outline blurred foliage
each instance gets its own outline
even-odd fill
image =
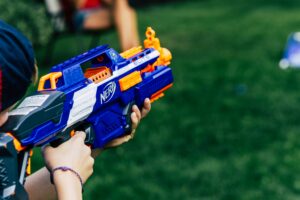
[[[10,24],[18,29],[30,39],[34,45],[42,45],[47,43],[50,36],[52,32],[52,28],[50,22],[50,21],[47,17],[45,8],[42,3],[37,3],[32,0],[1,0],[0,3],[1,10],[0,15],[0,19]]]
[[[143,7],[156,6],[159,4],[165,4],[169,3],[167,4],[173,3],[177,1],[185,2],[190,1],[196,1],[194,0],[141,0],[143,1],[139,0],[129,0],[129,4],[133,7],[136,8],[136,7],[140,8]],[[205,0],[196,0],[199,1],[207,1]]]

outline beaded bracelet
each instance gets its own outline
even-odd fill
[[[64,166],[59,166],[61,167],[57,167],[52,170],[50,174],[50,180],[52,184],[54,184],[54,180],[53,175],[55,171],[59,170],[66,171],[70,171],[77,176],[81,184],[82,190],[83,192],[83,182],[81,176],[74,170],[68,167]]]

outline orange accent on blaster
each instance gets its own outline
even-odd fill
[[[160,98],[164,96],[164,93],[161,93],[155,96],[152,95],[150,99],[151,104],[152,103]]]
[[[112,74],[109,68],[105,67],[100,67],[96,68],[88,68],[85,73],[86,74],[84,74],[86,78],[88,78],[94,82],[94,83],[98,83],[112,76]]]
[[[141,75],[139,71],[136,71],[126,76],[119,80],[119,84],[122,92],[123,91],[124,91],[141,82],[142,80],[142,79]]]
[[[145,33],[146,37],[146,38],[144,41],[144,47],[147,48],[153,48],[159,51],[160,55],[156,62],[152,65],[154,66],[165,65],[169,65],[172,59],[172,55],[170,51],[168,49],[161,47],[160,41],[159,38],[156,37],[156,34],[154,30],[150,27],[148,27]]]
[[[13,135],[14,134],[9,133],[5,133],[10,136],[14,139],[13,142],[16,150],[19,152],[25,149],[27,147],[23,147],[19,141],[19,140],[16,139]]]
[[[31,156],[33,155],[33,151],[32,148],[29,152],[29,156],[30,156],[28,160],[26,171],[27,175],[30,175],[31,173]]]
[[[136,47],[134,47],[126,51],[121,53],[120,55],[124,58],[127,59],[141,52],[142,52],[142,47],[140,46]]]
[[[145,68],[141,70],[141,74],[148,72],[150,72],[154,71],[154,69],[153,65],[149,65],[151,64],[147,65],[147,67],[145,67]]]
[[[75,134],[75,130],[71,130],[70,135],[72,138]]]
[[[31,158],[29,158],[27,163],[26,174],[29,175],[31,174]]]
[[[104,66],[100,66],[102,67],[95,67],[86,69],[85,73],[84,71],[84,75],[86,78],[90,78],[90,77],[99,73],[105,70],[107,68]]]
[[[147,27],[147,29],[145,33],[146,37],[146,39],[144,41],[144,47],[147,48],[153,48],[159,51],[160,51],[161,48],[160,41],[157,37],[156,39],[156,34],[154,30],[150,27]]]
[[[152,95],[150,99],[151,103],[164,96],[163,92],[171,87],[172,87],[173,84],[170,84],[166,86]]]
[[[168,49],[162,47],[160,51],[160,56],[157,61],[154,65],[156,66],[165,65],[169,65],[171,60],[172,60],[172,55]]]
[[[62,76],[62,72],[53,72],[51,73],[50,73],[40,78],[40,79],[38,87],[38,91],[41,91],[45,89],[44,86],[46,81],[49,80],[50,82],[51,89],[55,89],[57,88],[56,85],[56,81]]]

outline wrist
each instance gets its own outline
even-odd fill
[[[71,168],[65,166],[61,166],[61,167],[54,168],[51,173],[51,180],[54,184],[55,182],[55,186],[64,187],[68,187],[73,188],[79,190],[77,189],[83,190],[83,184],[81,176],[74,170]]]
[[[82,187],[80,182],[76,176],[70,171],[66,171],[58,170],[53,173],[53,179],[55,186],[65,185],[67,187],[74,187],[80,190],[81,192]]]
[[[67,171],[57,170],[53,172],[53,181],[58,195],[58,199],[81,199],[82,197],[82,187],[80,182],[76,176],[70,171]]]
[[[79,185],[81,188],[81,184],[77,177],[73,174],[73,172],[66,170],[68,171],[56,170],[57,171],[53,172],[53,181],[55,185],[62,183],[68,182],[69,183],[74,183],[71,185]]]

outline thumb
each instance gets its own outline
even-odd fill
[[[82,131],[76,131],[75,134],[74,138],[73,136],[74,139],[79,137],[80,138],[84,139],[82,140],[84,141],[86,137],[86,133]]]

